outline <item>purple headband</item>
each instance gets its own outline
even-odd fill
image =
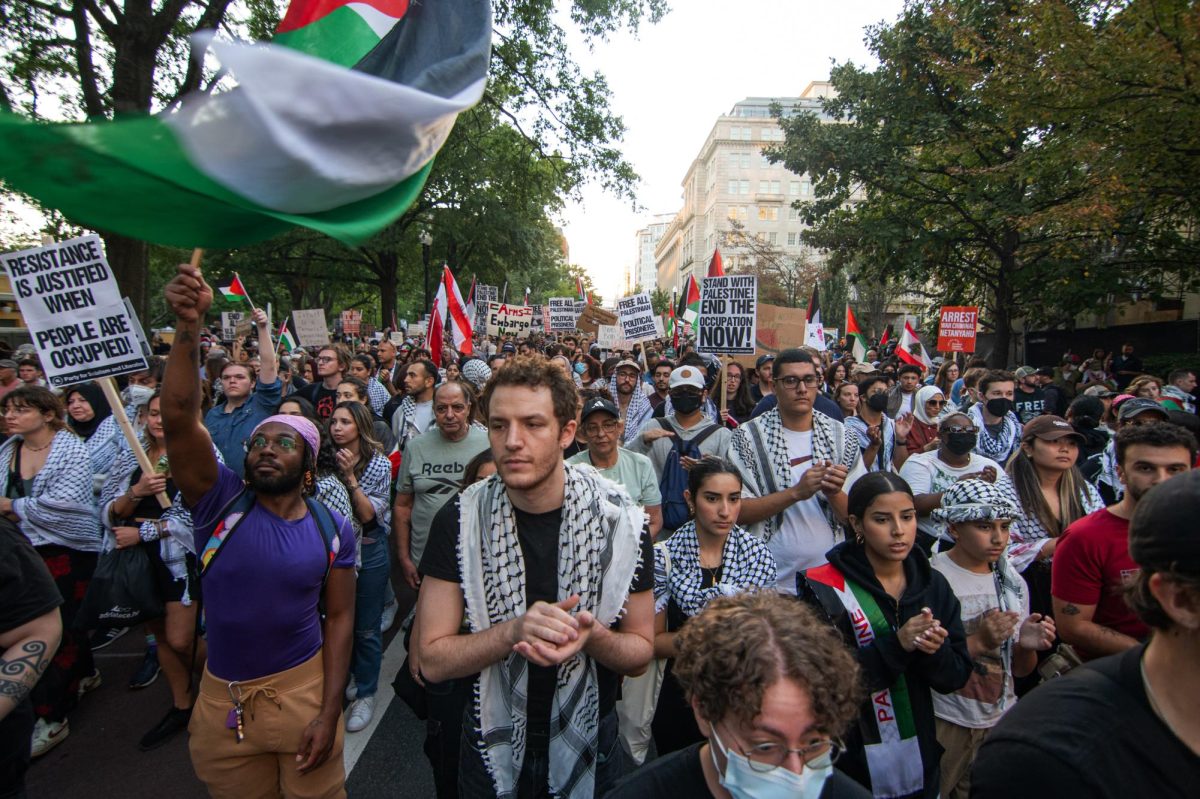
[[[278,414],[267,418],[257,425],[252,433],[251,438],[256,434],[266,425],[272,423],[278,423],[286,425],[296,431],[306,442],[314,458],[319,450],[320,436],[316,426],[305,417],[292,415]]]

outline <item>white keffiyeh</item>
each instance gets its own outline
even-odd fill
[[[611,626],[622,614],[640,559],[640,539],[645,515],[622,488],[600,476],[590,465],[565,465],[565,487],[558,564],[558,599],[579,594],[577,611],[590,610],[599,625]],[[474,634],[526,613],[526,574],[512,505],[500,478],[495,475],[466,489],[460,497],[460,530],[458,548],[467,620]],[[558,666],[551,715],[549,751],[549,787],[555,796],[571,799],[591,799],[594,790],[599,726],[599,696],[595,661],[580,653]],[[477,683],[476,707],[483,758],[500,799],[514,798],[525,754],[528,694],[528,661],[514,653],[483,670]]]
[[[699,554],[699,543],[693,519],[681,527],[662,545],[669,551],[664,554],[657,546],[655,552],[655,611],[662,612],[673,599],[687,618],[695,616],[714,598],[724,595],[731,595],[748,590],[773,587],[778,579],[774,558],[765,544],[736,525],[730,531],[723,548],[721,564],[721,580],[711,587],[704,587]]]
[[[1002,465],[1006,464],[1008,459],[1019,445],[1021,432],[1021,425],[1014,412],[1007,413],[1003,420],[1003,424],[998,435],[993,437],[987,428],[983,417],[982,404],[975,404],[966,411],[978,430],[977,443],[974,452],[991,459]]]
[[[630,395],[628,406],[623,417],[625,424],[622,444],[627,445],[637,438],[643,424],[652,416],[654,408],[641,390],[636,388]],[[609,392],[614,403],[620,410],[621,406],[619,393],[616,387],[616,381],[614,378]]]

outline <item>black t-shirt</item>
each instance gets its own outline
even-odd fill
[[[1093,798],[1155,797],[1162,799],[1194,797],[1200,784],[1200,758],[1172,733],[1150,708],[1139,668],[1146,645],[1140,645],[1121,654],[1095,660],[1065,676],[1041,685],[1015,705],[989,733],[978,753],[971,775],[971,799],[1059,799],[1068,795]]]
[[[1018,389],[1014,391],[1014,399],[1015,411],[1022,424],[1026,424],[1034,418],[1046,412],[1046,399],[1044,390],[1039,387],[1032,392],[1028,392]]]
[[[9,632],[47,613],[63,604],[62,598],[44,562],[27,539],[11,521],[0,517],[0,632]]]
[[[538,601],[552,603],[558,601],[557,567],[561,521],[561,508],[547,513],[531,514],[514,508],[519,542],[525,565],[527,608]],[[461,583],[461,574],[457,551],[459,524],[458,501],[450,500],[438,512],[431,523],[429,537],[420,565],[420,572],[425,575],[452,582]],[[528,722],[531,735],[546,735],[548,731],[555,683],[555,667],[540,667],[531,663],[528,667]],[[643,529],[641,540],[641,567],[636,571],[630,592],[650,591],[653,587],[653,546],[647,530]],[[620,676],[597,662],[600,719],[615,708]]]
[[[326,422],[332,415],[333,411],[337,404],[337,395],[336,388],[330,389],[325,386],[323,381],[316,381],[295,392],[313,404],[317,417]]]
[[[622,780],[606,795],[606,799],[676,799],[681,796],[690,799],[701,799],[712,796],[704,777],[701,759],[702,742],[657,759],[639,769]],[[870,799],[871,793],[845,774],[835,769],[822,788],[820,799]]]

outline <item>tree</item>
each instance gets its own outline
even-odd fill
[[[1026,325],[1067,323],[1079,312],[1096,307],[1133,276],[1181,271],[1178,262],[1150,257],[1138,208],[1125,205],[1100,212],[1089,204],[1104,196],[1096,186],[1106,178],[1093,169],[1098,138],[1071,134],[1073,120],[1066,114],[1028,107],[1024,93],[1036,79],[1017,74],[1032,55],[1024,38],[1050,45],[1045,31],[1029,36],[1030,9],[1046,5],[1033,0],[998,5],[979,0],[913,0],[894,25],[870,28],[866,41],[881,65],[870,71],[851,64],[836,65],[831,79],[839,95],[823,102],[830,125],[807,113],[780,119],[787,138],[776,154],[791,171],[812,175],[816,200],[801,205],[806,221],[813,225],[804,240],[828,251],[835,264],[857,263],[859,281],[887,280],[920,284],[947,304],[981,304],[983,325],[995,331],[994,366],[1007,363],[1016,319],[1024,318]],[[1041,70],[1042,96],[1063,87]],[[1085,19],[1092,3],[1060,3]]]
[[[723,235],[725,242],[743,257],[748,266],[741,271],[758,277],[758,298],[761,302],[788,307],[797,307],[807,304],[813,286],[827,274],[825,263],[806,250],[796,254],[789,254],[777,245],[770,244],[767,239],[748,234],[741,221],[731,220]]]
[[[650,292],[650,297],[654,314],[661,314],[667,312],[671,305],[671,295],[657,286]]]

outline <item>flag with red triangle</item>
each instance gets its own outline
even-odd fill
[[[677,317],[686,324],[694,324],[698,318],[700,307],[700,298],[699,287],[694,275],[689,275],[680,298]]]
[[[860,328],[849,304],[847,303],[845,317],[846,336],[852,347],[851,353],[857,362],[864,362],[867,349],[865,337]]]
[[[917,365],[928,371],[932,369],[933,365],[923,345],[909,321],[905,320],[903,333],[895,351],[899,358],[909,364]]]
[[[881,349],[887,345],[890,341],[891,333],[891,324],[888,324],[885,328],[884,332],[879,342],[879,346]]]
[[[723,277],[725,273],[721,256],[718,248],[715,248],[708,268],[707,277]]]
[[[227,284],[218,285],[218,289],[227,300],[234,301],[248,301],[248,295],[238,276],[235,274]]]

